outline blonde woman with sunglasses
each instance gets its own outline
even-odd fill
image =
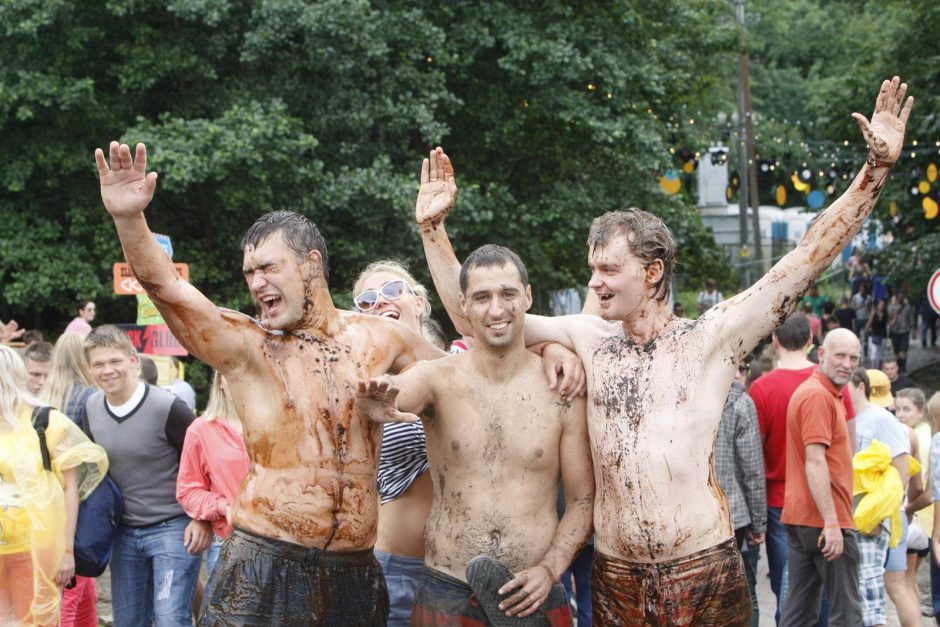
[[[432,502],[432,483],[428,468],[424,429],[420,423],[389,423],[384,426],[378,477],[380,504],[375,555],[382,567],[388,588],[390,604],[389,625],[409,625],[415,590],[424,564],[425,544],[424,532]],[[426,328],[430,315],[427,291],[399,262],[385,260],[372,263],[357,278],[353,291],[354,304],[359,313],[393,319],[433,341]]]

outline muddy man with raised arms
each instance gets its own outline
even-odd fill
[[[810,284],[832,263],[869,216],[893,164],[901,155],[905,127],[914,99],[905,99],[907,87],[897,79],[883,81],[871,121],[854,113],[868,147],[868,159],[844,194],[820,214],[802,241],[752,287],[706,311],[695,321],[674,317],[668,302],[677,251],[670,231],[655,215],[635,209],[608,213],[594,220],[588,238],[590,284],[600,316],[580,315],[551,318],[526,316],[526,343],[554,340],[572,348],[582,359],[588,378],[588,421],[597,485],[594,515],[596,557],[592,577],[593,612],[599,625],[746,625],[750,622],[751,606],[740,557],[735,549],[727,502],[716,483],[711,462],[714,438],[737,363],[792,311]],[[457,199],[454,173],[448,157],[439,149],[431,155],[430,178],[438,198],[418,218],[435,285],[452,318],[461,319],[458,263],[446,235],[442,221]]]
[[[143,212],[153,196],[157,175],[146,171],[146,148],[138,143],[134,158],[129,147],[112,141],[108,161],[100,149],[95,152],[103,200],[116,225],[127,260],[177,338],[194,355],[219,370],[227,380],[244,427],[244,435],[252,465],[231,513],[236,531],[224,547],[205,594],[199,624],[385,625],[389,599],[380,568],[373,555],[378,505],[376,475],[382,427],[359,417],[355,409],[357,380],[399,370],[417,360],[445,355],[406,327],[389,320],[335,309],[327,287],[328,260],[326,246],[316,226],[300,214],[280,211],[263,216],[246,232],[243,242],[245,280],[259,311],[259,321],[240,313],[219,308],[179,276],[149,230]]]

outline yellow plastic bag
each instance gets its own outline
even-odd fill
[[[903,485],[897,470],[891,463],[892,458],[888,446],[878,440],[873,440],[868,447],[856,453],[853,459],[854,482],[853,495],[865,494],[854,510],[854,523],[862,533],[868,534],[886,518],[891,518],[891,534],[889,546],[896,548],[902,537],[901,505],[904,493]],[[913,467],[917,460],[911,459],[912,473],[916,471]]]

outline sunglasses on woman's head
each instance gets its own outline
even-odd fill
[[[372,289],[364,291],[354,298],[354,304],[360,312],[366,312],[372,310],[377,304],[379,295],[390,301],[397,300],[403,295],[406,289],[411,290],[404,280],[399,279],[386,282],[377,290]]]

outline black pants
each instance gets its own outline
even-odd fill
[[[831,606],[828,624],[833,627],[856,627],[862,624],[861,603],[859,588],[859,555],[856,531],[842,529],[844,551],[838,559],[829,562],[822,554],[818,542],[822,529],[813,527],[786,525],[789,550],[788,564],[789,574],[789,586],[784,608],[781,614],[780,627],[802,627],[815,624],[819,616],[822,590],[824,586]]]
[[[371,549],[351,552],[322,551],[267,538],[236,528],[231,537],[223,546],[220,556],[207,585],[198,622],[199,626],[232,625],[250,625],[385,626],[389,610],[389,598],[381,568]]]

